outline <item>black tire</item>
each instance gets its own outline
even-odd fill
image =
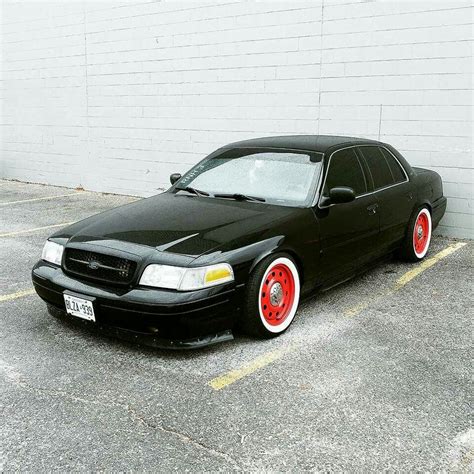
[[[280,253],[265,258],[258,264],[249,277],[239,326],[242,331],[249,335],[261,338],[271,338],[279,335],[286,331],[295,317],[300,297],[300,276],[294,260],[288,254]]]
[[[417,262],[423,259],[427,254],[431,240],[432,226],[432,222],[430,210],[427,206],[421,206],[412,215],[408,224],[405,238],[399,253],[400,257],[406,261]]]

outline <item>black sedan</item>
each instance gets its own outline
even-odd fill
[[[393,252],[410,261],[422,260],[428,251],[432,232],[444,214],[446,205],[440,176],[435,172],[410,166],[400,153],[390,145],[371,140],[332,136],[287,136],[247,140],[219,148],[184,175],[172,174],[170,189],[164,193],[104,212],[69,226],[51,236],[45,244],[41,260],[32,269],[34,287],[53,315],[79,320],[108,333],[158,347],[184,348],[197,347],[232,338],[232,331],[237,328],[257,337],[272,337],[283,333],[294,320],[301,297],[318,289],[328,288],[359,273],[376,260]]]

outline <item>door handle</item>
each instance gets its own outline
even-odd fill
[[[367,212],[368,210],[369,214],[375,214],[377,212],[378,204],[376,203],[373,204],[367,207]]]

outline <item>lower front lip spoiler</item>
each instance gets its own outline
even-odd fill
[[[230,329],[217,333],[185,340],[160,338],[152,334],[101,324],[91,323],[87,321],[78,319],[73,319],[60,309],[48,304],[48,309],[51,315],[64,319],[74,324],[79,324],[93,331],[129,342],[155,348],[173,350],[197,349],[219,343],[229,341],[234,339],[233,333]]]
[[[170,340],[156,337],[145,334],[119,328],[111,327],[104,328],[103,326],[98,328],[100,332],[108,333],[114,337],[131,342],[142,344],[149,347],[164,349],[177,350],[196,349],[227,341],[233,340],[234,338],[231,330],[227,330],[222,332],[193,339],[185,340]]]

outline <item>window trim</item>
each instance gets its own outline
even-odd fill
[[[405,176],[405,180],[378,189],[374,189],[363,194],[356,196],[356,200],[363,197],[380,192],[381,191],[409,182],[409,177],[404,167],[398,158],[386,147],[380,144],[357,144],[337,149],[330,154],[326,171],[318,189],[318,194],[317,207],[320,209],[328,209],[336,204],[322,205],[321,204],[323,197],[322,193],[324,188],[332,157],[336,153],[345,149],[354,148],[357,156],[364,161],[365,167],[370,175],[371,183],[374,186],[372,174],[370,173],[370,169],[362,153],[357,149],[361,147],[373,146],[385,149],[398,163],[401,167]],[[367,181],[366,170],[362,166],[362,170]]]
[[[374,189],[373,189],[372,193],[374,193],[399,185],[408,182],[409,180],[408,174],[403,166],[396,156],[386,147],[382,145],[363,144],[365,145],[357,145],[358,148],[363,147],[374,147],[381,148],[387,151],[396,161],[400,166],[405,176],[405,180],[401,181],[379,188],[375,189],[375,183],[367,161],[364,156],[362,151],[360,152],[361,156],[365,163],[368,171],[371,177]],[[385,157],[382,152],[384,159],[388,166],[393,179],[395,179],[388,163]]]
[[[356,197],[364,195],[368,193],[370,188],[367,174],[364,168],[364,164],[361,159],[357,150],[354,150],[354,154],[359,166],[362,173],[366,188],[366,192],[358,195]],[[321,195],[323,198],[328,196],[324,196],[323,191],[324,193],[324,186],[326,185],[327,177],[329,173],[331,162],[332,157],[337,153],[345,150],[346,149],[350,149],[351,147],[342,148],[332,153],[329,160],[328,165],[326,172],[324,183],[321,189]]]
[[[393,184],[397,184],[401,182],[403,181],[399,181],[395,182],[396,179],[392,169],[385,153],[384,154],[382,150],[382,153],[388,165],[393,178],[395,183]],[[405,175],[405,178],[407,178],[406,172],[405,171],[403,167],[400,163],[392,153],[388,153],[388,155],[394,158],[396,163],[398,163],[400,167]],[[378,147],[381,148],[383,150],[388,151],[385,147]],[[369,170],[370,172],[370,167]]]

